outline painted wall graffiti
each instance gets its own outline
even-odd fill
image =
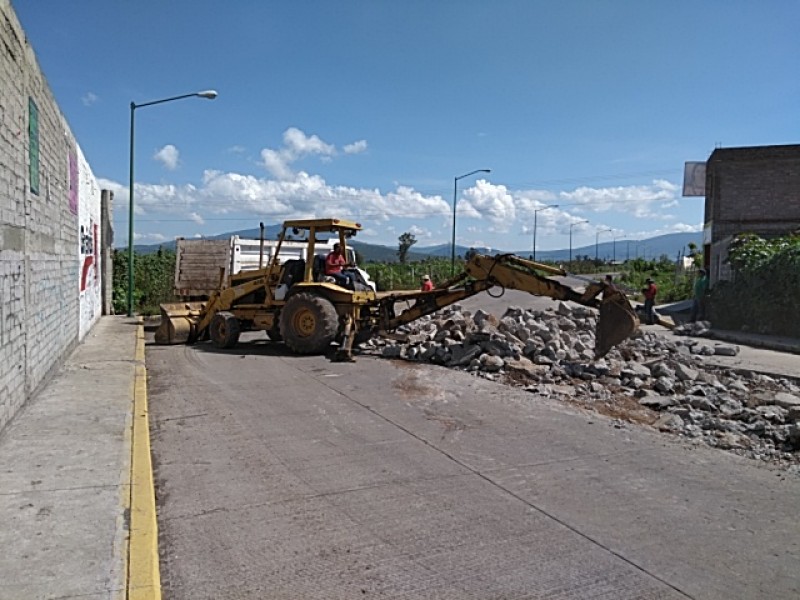
[[[80,291],[85,292],[88,286],[93,287],[99,284],[99,277],[96,271],[95,258],[98,254],[98,225],[91,220],[88,227],[80,225],[80,239],[82,262]]]
[[[78,245],[80,276],[79,286],[80,298],[80,318],[79,339],[83,338],[101,314],[102,309],[101,286],[101,259],[100,246],[101,192],[93,175],[79,147],[75,146],[74,151],[74,160],[76,167],[74,204],[78,215]],[[70,182],[70,210],[73,206],[72,185]],[[73,156],[73,152],[70,152],[70,160]]]

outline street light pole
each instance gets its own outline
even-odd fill
[[[570,270],[572,267],[572,231],[574,226],[585,223],[588,223],[588,220],[582,220],[570,224],[569,231],[569,262]]]
[[[536,244],[537,222],[537,218],[538,212],[552,208],[556,208],[560,205],[555,204],[553,205],[548,205],[538,209],[534,209],[534,223],[532,241],[532,260],[536,262]]]
[[[453,209],[453,223],[452,232],[451,255],[451,277],[455,276],[455,256],[456,234],[456,214],[457,192],[457,184],[459,180],[477,173],[490,173],[491,169],[478,169],[454,178]]]
[[[599,236],[601,232],[610,232],[613,230],[609,228],[605,228],[603,229],[598,229],[596,232],[596,250],[595,262],[596,264],[599,260]]]
[[[181,95],[139,104],[130,102],[130,136],[129,159],[129,205],[128,250],[128,278],[127,301],[127,316],[133,316],[134,257],[134,139],[135,109],[191,97],[199,97],[209,99],[217,98],[217,92],[213,90],[204,91]]]

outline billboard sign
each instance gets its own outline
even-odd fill
[[[686,162],[684,171],[683,196],[705,196],[706,172],[706,162]]]

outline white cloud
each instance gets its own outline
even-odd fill
[[[654,203],[668,203],[676,200],[676,196],[679,190],[676,185],[664,180],[655,180],[651,185],[629,186],[623,186],[603,188],[580,187],[570,192],[560,192],[559,197],[559,204],[579,205],[594,212],[604,212],[613,210],[626,212],[638,218],[660,218],[664,215],[652,209],[650,205]]]
[[[173,144],[167,144],[154,154],[153,158],[159,161],[169,170],[174,170],[177,168],[179,160],[179,151]]]
[[[413,225],[406,230],[417,238],[427,239],[431,237],[431,232],[425,228]]]
[[[292,179],[295,175],[290,167],[294,162],[311,155],[319,156],[323,162],[329,162],[338,153],[335,146],[324,141],[317,135],[309,136],[301,130],[295,127],[291,127],[283,133],[283,147],[278,149],[265,148],[261,152],[262,160],[265,167],[270,174],[279,179],[284,180]],[[343,147],[344,154],[355,154],[367,150],[367,140],[360,140]]]
[[[138,233],[134,233],[134,241],[141,243],[157,243],[164,242],[170,240],[170,238],[160,233],[148,233],[144,234]]]
[[[367,140],[360,140],[353,143],[345,145],[343,148],[344,154],[356,154],[361,153],[367,150]]]
[[[670,232],[699,232],[703,230],[703,226],[701,223],[693,225],[684,223],[674,223],[669,228]]]
[[[205,221],[202,216],[195,212],[193,212],[188,215],[191,220],[197,224],[201,225],[205,225]]]
[[[91,106],[95,104],[99,99],[97,95],[92,92],[87,92],[81,99],[82,103],[86,106]]]
[[[484,180],[478,180],[473,187],[469,188],[463,192],[464,199],[458,202],[458,207],[465,216],[477,218],[486,218],[497,232],[507,231],[515,219],[516,211],[515,200],[504,185],[496,185]]]
[[[308,136],[298,128],[291,127],[284,132],[283,139],[285,145],[288,151],[294,156],[299,157],[310,154],[314,154],[331,155],[335,154],[335,147],[322,141],[317,135]]]

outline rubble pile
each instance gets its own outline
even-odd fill
[[[554,310],[541,311],[510,307],[500,319],[481,310],[472,313],[454,305],[403,327],[390,336],[373,338],[358,347],[363,353],[432,363],[473,372],[478,376],[523,386],[532,393],[577,403],[625,420],[645,422],[661,430],[703,441],[710,445],[761,460],[800,465],[800,387],[796,381],[752,372],[739,373],[703,363],[710,354],[736,356],[739,347],[727,344],[706,344],[690,338],[674,341],[640,331],[595,362],[594,357],[596,312],[583,306],[559,302]],[[707,323],[697,323],[686,329],[687,335],[709,329]]]

